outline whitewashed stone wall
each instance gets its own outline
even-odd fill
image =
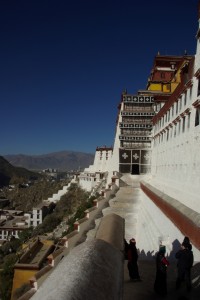
[[[182,96],[182,104],[180,109],[181,97],[178,102],[178,111],[176,114],[176,102],[174,105],[174,114],[172,117],[172,107],[170,110],[170,116],[169,121],[165,122],[161,127],[156,126],[154,129],[154,135],[166,128],[170,123],[173,124],[168,133],[166,131],[154,140],[152,155],[152,183],[171,196],[176,198],[189,207],[200,212],[200,208],[199,204],[200,198],[200,158],[199,154],[200,144],[200,125],[195,127],[195,120],[196,108],[192,105],[197,98],[197,89],[198,81],[194,76],[193,81],[192,92],[188,88],[187,95],[187,102],[184,106],[184,93]],[[187,109],[189,109],[190,113],[185,115],[185,129],[183,132],[183,119],[180,115]],[[179,121],[175,124],[172,122],[178,117],[180,117]]]
[[[137,239],[137,246],[140,251],[144,252],[143,258],[150,259],[155,255],[159,248],[159,245],[162,244],[166,246],[167,254],[171,260],[175,260],[174,253],[180,248],[180,244],[182,243],[184,236],[177,228],[153,202],[143,193],[141,199],[141,206],[140,211],[138,217],[138,223],[136,241]],[[200,261],[200,251],[193,246],[194,261]]]

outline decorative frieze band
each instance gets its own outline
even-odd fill
[[[140,96],[134,95],[136,96],[130,95],[124,95],[123,97],[123,101],[127,103],[127,102],[138,103],[154,103],[154,97],[150,96]]]
[[[121,114],[123,116],[153,116],[156,114],[153,112],[126,112],[122,111]]]
[[[144,124],[140,123],[142,124],[130,123],[120,123],[119,126],[121,128],[146,128],[150,129],[152,128],[152,124],[148,124],[142,123]]]
[[[136,142],[141,141],[151,141],[152,138],[150,137],[146,137],[142,136],[138,137],[134,136],[126,136],[120,135],[119,138],[119,140],[130,141],[138,141]]]

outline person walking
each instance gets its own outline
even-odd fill
[[[129,273],[130,280],[137,281],[141,281],[140,274],[139,276],[138,263],[138,252],[136,246],[136,241],[133,237],[132,239],[130,239],[129,243],[127,257],[128,255],[128,263],[127,265]]]
[[[194,260],[193,253],[191,249],[191,244],[186,241],[184,241],[181,246],[181,248],[175,255],[176,259],[178,260],[177,267],[177,272],[176,289],[179,289],[183,281],[185,280],[186,286],[188,292],[190,291],[192,287],[191,280],[191,269],[193,265]]]
[[[166,258],[165,255],[166,251],[166,247],[163,245],[161,245],[157,254],[156,259],[156,276],[154,284],[154,291],[158,294],[162,296],[163,296],[167,295],[167,267],[169,266],[169,262]]]

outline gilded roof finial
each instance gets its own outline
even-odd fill
[[[123,92],[123,94],[127,94],[127,89],[125,88]]]
[[[160,51],[158,51],[157,55],[160,55]]]

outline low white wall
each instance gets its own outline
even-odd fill
[[[169,255],[171,260],[175,260],[174,256],[176,251],[180,248],[180,243],[182,243],[184,236],[180,231],[165,215],[147,196],[143,193],[141,200],[141,207],[140,212],[138,218],[138,227],[137,246],[141,253],[141,259],[152,259],[157,251],[158,251],[160,242],[166,245],[167,251],[167,255]],[[200,261],[200,251],[193,246],[193,250],[194,256],[195,261]]]

